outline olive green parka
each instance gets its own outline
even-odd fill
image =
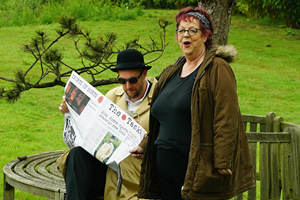
[[[237,53],[233,46],[215,46],[208,49],[194,82],[192,93],[191,108],[192,132],[188,166],[184,183],[182,190],[182,197],[185,199],[197,200],[202,199],[228,199],[251,188],[255,187],[254,175],[249,151],[247,138],[245,132],[238,103],[237,88],[234,74],[228,63],[234,61],[237,56]],[[159,130],[159,123],[150,114],[150,132],[148,135],[148,141],[140,145],[145,149],[145,154],[142,166],[138,196],[142,198],[151,199],[161,199],[158,176],[156,169],[156,159],[154,142],[157,137]],[[152,105],[172,75],[185,63],[186,59],[182,56],[177,60],[175,64],[166,68],[161,75],[153,95]],[[218,173],[217,168],[231,168],[233,175],[222,175]]]

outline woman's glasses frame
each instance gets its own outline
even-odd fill
[[[193,36],[197,34],[199,29],[200,30],[202,29],[192,28],[191,28],[187,30],[183,29],[177,29],[176,32],[178,36],[183,37],[186,31],[190,36]]]

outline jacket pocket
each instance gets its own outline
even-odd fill
[[[204,193],[217,193],[222,192],[224,176],[218,173],[217,169],[214,166],[213,148],[213,144],[201,144],[201,150],[200,157],[197,170],[195,180],[194,178],[193,190],[197,192]]]

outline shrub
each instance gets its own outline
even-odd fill
[[[132,9],[128,6],[123,5],[123,4],[119,7],[109,2],[105,2],[90,0],[9,0],[2,0],[2,4],[0,6],[1,15],[0,16],[0,27],[9,26],[20,26],[32,24],[32,25],[45,24],[49,24],[53,23],[58,22],[58,17],[64,15],[68,14],[75,17],[80,21],[93,20],[129,20],[134,19],[139,16],[143,15],[143,11],[139,8],[132,8]]]
[[[300,28],[300,1],[298,0],[236,0],[234,9],[235,13],[250,16],[252,16],[256,18],[261,17],[270,17],[274,20],[284,20],[286,25],[286,26],[294,28]]]

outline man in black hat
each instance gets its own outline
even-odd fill
[[[65,176],[67,195],[67,200],[72,199],[79,199],[83,200],[92,199],[92,196],[104,196],[104,198],[108,200],[123,199],[137,199],[135,196],[138,190],[141,160],[130,156],[123,160],[120,164],[123,181],[122,183],[120,195],[116,195],[116,189],[118,176],[112,169],[108,168],[94,157],[80,147],[73,147],[67,156],[66,163],[59,163],[66,167],[66,172]],[[109,91],[106,95],[106,97],[133,116],[148,133],[149,129],[149,120],[150,108],[149,104],[151,101],[154,88],[157,81],[155,78],[147,78],[147,71],[152,67],[145,65],[143,55],[138,51],[134,49],[127,49],[118,53],[116,67],[111,69],[113,71],[118,73],[118,81],[121,85]],[[69,111],[68,110],[65,101],[65,96],[59,108],[59,109],[63,114]]]

